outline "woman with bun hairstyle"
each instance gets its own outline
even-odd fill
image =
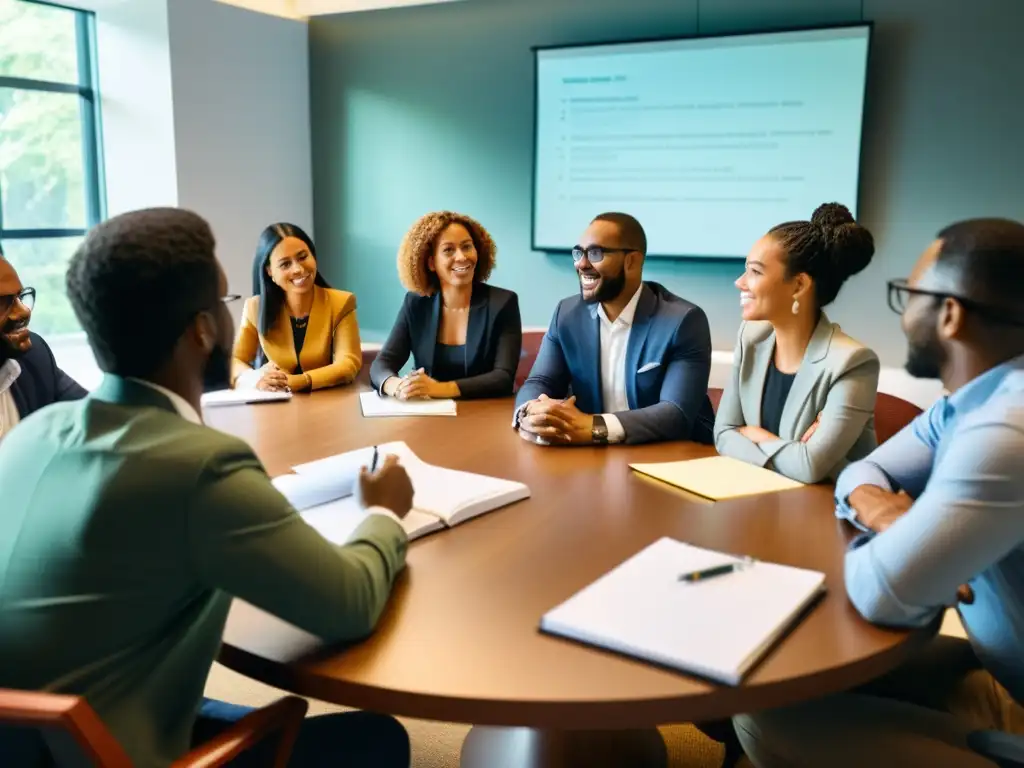
[[[714,435],[718,453],[771,469],[805,484],[834,478],[848,463],[865,456],[877,446],[873,417],[880,366],[877,355],[832,323],[822,309],[834,301],[843,283],[868,265],[875,251],[872,233],[855,222],[849,210],[836,202],[821,205],[808,221],[792,221],[775,226],[751,248],[743,275],[737,280],[743,319],[735,350],[731,382],[725,390],[717,414]]]

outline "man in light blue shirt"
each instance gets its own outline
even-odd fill
[[[781,710],[737,717],[734,722],[745,750],[758,768],[773,766],[994,766],[1024,763],[1024,720],[1024,585],[1024,302],[1024,225],[1002,219],[977,219],[958,223],[944,229],[918,262],[909,280],[889,282],[889,305],[900,314],[909,345],[907,369],[914,376],[940,378],[950,393],[865,459],[846,468],[836,485],[837,515],[864,531],[847,553],[845,581],[850,600],[865,618],[880,625],[923,627],[956,602],[970,642],[942,637],[909,665],[857,691]]]

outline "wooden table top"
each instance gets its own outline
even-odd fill
[[[458,417],[362,418],[355,387],[296,397],[289,403],[207,410],[208,424],[249,441],[272,475],[287,472],[291,465],[370,445],[403,439],[425,462],[522,481],[530,486],[532,498],[410,544],[408,562],[374,636],[355,647],[325,649],[311,636],[237,600],[226,625],[221,661],[235,670],[276,687],[339,704],[399,715],[474,724],[595,729],[651,726],[659,723],[704,720],[791,703],[850,688],[892,669],[926,641],[932,631],[905,632],[876,628],[858,617],[843,589],[843,556],[850,533],[834,518],[831,488],[820,486],[711,504],[631,472],[629,462],[695,458],[711,454],[711,448],[687,443],[595,448],[545,448],[524,441],[510,428],[512,401],[460,402]],[[825,572],[828,593],[739,687],[722,686],[538,632],[541,615],[663,535],[709,548]]]

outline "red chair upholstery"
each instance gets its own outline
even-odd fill
[[[901,430],[923,411],[919,407],[894,395],[878,392],[876,397],[875,414],[875,428],[879,444],[888,440]]]
[[[522,346],[520,360],[517,369],[515,381],[515,391],[519,390],[525,382],[536,360],[545,332],[541,331],[524,331],[522,337]]]
[[[57,768],[90,765],[100,768],[131,768],[131,760],[84,698],[77,696],[0,689],[0,724],[37,730],[42,737]],[[286,768],[308,705],[305,700],[294,696],[287,696],[274,703],[247,715],[218,736],[173,763],[171,768],[214,768],[225,765],[269,736],[279,734],[273,768]]]
[[[717,412],[723,393],[723,389],[719,388],[708,388],[708,395],[714,411]]]

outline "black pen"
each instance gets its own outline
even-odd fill
[[[678,581],[695,582],[730,573],[743,568],[747,565],[747,561],[739,561],[705,569],[682,574],[678,577]]]
[[[379,456],[378,447],[374,446],[373,450],[373,454],[371,468],[371,473],[376,471]]]

